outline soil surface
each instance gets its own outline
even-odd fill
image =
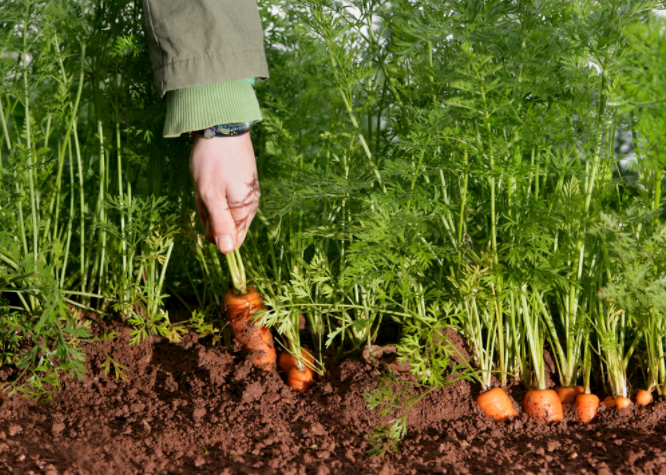
[[[378,474],[382,475],[432,473],[587,473],[603,475],[615,473],[666,474],[666,402],[660,400],[646,407],[634,407],[621,411],[603,409],[597,421],[587,426],[577,425],[569,408],[562,423],[554,426],[538,425],[522,413],[506,423],[495,423],[480,413],[474,400],[479,388],[464,381],[426,396],[409,414],[409,433],[397,452],[373,458],[366,455],[368,434],[382,419],[366,406],[363,393],[377,386],[375,376],[388,367],[401,370],[387,350],[378,362],[364,357],[347,360],[332,370],[327,380],[315,383],[306,394],[293,394],[276,374],[263,372],[245,363],[242,355],[198,341],[196,334],[186,335],[178,345],[157,339],[134,348],[128,344],[129,331],[118,327],[118,338],[89,347],[88,378],[82,381],[66,380],[61,391],[48,405],[5,395],[0,407],[0,474],[155,474],[159,473],[231,475],[236,474]],[[104,372],[105,351],[129,369],[126,383]],[[524,393],[517,385],[510,392],[515,401],[521,401]]]

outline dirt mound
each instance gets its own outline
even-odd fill
[[[381,420],[364,402],[363,392],[375,387],[379,367],[390,365],[391,350],[377,360],[352,359],[333,369],[328,380],[316,383],[307,394],[292,394],[276,374],[262,372],[243,362],[242,356],[202,344],[190,333],[178,345],[159,339],[134,347],[128,345],[129,330],[117,328],[118,338],[89,348],[88,378],[82,381],[66,381],[61,392],[47,405],[15,397],[3,400],[0,409],[0,473],[26,474],[120,474],[155,473],[231,475],[236,474],[318,474],[517,473],[643,473],[666,474],[666,402],[660,401],[646,408],[634,407],[624,411],[602,411],[598,422],[586,427],[577,426],[569,409],[563,423],[550,427],[536,424],[521,413],[513,420],[499,425],[479,414],[473,400],[479,389],[463,382],[430,394],[409,413],[409,434],[398,453],[372,459],[366,455],[368,432]],[[119,381],[102,371],[107,352],[119,363],[130,368],[127,382]],[[520,402],[523,391],[516,385],[510,395]]]

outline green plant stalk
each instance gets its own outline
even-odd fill
[[[491,239],[494,265],[499,265],[497,247],[497,235],[496,200],[495,192],[496,184],[494,173],[495,173],[495,161],[492,143],[492,132],[490,126],[490,116],[488,112],[488,106],[487,102],[486,91],[484,87],[480,87],[480,92],[482,99],[484,110],[483,110],[488,140],[487,150],[489,162],[490,173],[491,211]],[[479,83],[483,83],[483,79],[480,75],[478,69],[474,67]]]
[[[31,211],[32,224],[33,228],[33,258],[36,265],[39,258],[39,246],[38,235],[39,235],[37,210],[35,194],[35,189],[33,171],[33,164],[32,160],[33,156],[31,131],[30,120],[30,94],[28,80],[28,70],[30,63],[27,59],[28,55],[28,34],[30,3],[26,3],[26,13],[24,21],[23,36],[23,52],[22,52],[24,67],[23,75],[24,85],[25,132],[26,134],[26,149],[28,164],[28,171]]]
[[[543,344],[544,342],[543,333],[540,327],[539,311],[534,307],[538,307],[538,303],[534,302],[528,303],[526,295],[527,289],[526,283],[521,286],[520,299],[521,308],[526,329],[526,338],[532,365],[532,370],[536,385],[536,390],[542,390],[546,389],[545,369],[545,364],[543,354]],[[541,301],[541,297],[537,291],[533,291],[532,299]]]
[[[64,165],[65,155],[74,123],[77,119],[78,113],[78,109],[83,88],[84,70],[83,66],[85,62],[85,45],[82,45],[81,62],[81,68],[79,76],[79,84],[75,100],[73,104],[70,101],[71,110],[71,114],[61,148],[59,148],[58,158],[59,166],[56,182],[56,192],[53,197],[49,206],[49,221],[45,227],[47,235],[50,229],[50,224],[51,214],[55,205],[55,215],[53,237],[57,235],[60,207],[54,204],[59,203],[61,190],[62,172]],[[68,88],[70,82],[66,74],[66,71],[60,51],[60,44],[58,40],[57,33],[54,31],[53,41],[62,78],[62,83]]]
[[[118,188],[118,194],[122,205],[120,211],[121,237],[122,265],[123,275],[128,275],[128,261],[125,231],[125,218],[122,208],[126,205],[122,202],[124,199],[123,184],[122,180],[123,174],[122,165],[121,142],[119,116],[119,106],[116,99],[116,106],[115,129],[116,137]],[[128,298],[127,293],[130,289],[124,289],[125,298]],[[116,76],[118,73],[117,68],[116,70]]]
[[[373,159],[372,154],[367,144],[354,113],[352,106],[345,93],[338,69],[336,61],[333,54],[333,46],[335,43],[335,38],[329,38],[326,45],[329,53],[329,57],[336,81],[338,85],[338,91],[341,97],[353,126],[355,132],[358,137],[375,177],[383,193],[388,193],[380,173]]]
[[[80,228],[79,232],[80,238],[80,261],[81,283],[81,292],[86,292],[87,274],[85,266],[85,202],[84,179],[82,162],[76,122],[74,122],[73,131],[74,142],[77,165],[79,180],[79,210]]]
[[[584,352],[585,350],[582,365],[582,369],[584,390],[585,394],[591,394],[590,375],[591,377],[592,360],[591,356],[592,348],[590,342],[590,336],[586,335],[585,339]]]
[[[241,296],[247,294],[246,276],[239,250],[236,249],[230,253],[225,255],[229,269],[232,282],[233,290],[234,294]]]
[[[663,345],[664,335],[661,331],[663,317],[659,315],[656,309],[652,308],[644,329],[644,334],[646,349],[646,358],[647,362],[646,375],[646,389],[649,393],[656,388],[661,392],[660,376],[660,372],[664,362],[664,356]]]
[[[458,244],[459,256],[462,257],[463,239],[463,234],[464,220],[466,208],[467,195],[469,179],[468,160],[468,151],[469,150],[465,149],[463,162],[465,170],[463,181],[463,185],[460,198],[461,202],[460,209],[458,229]]]
[[[106,224],[106,214],[103,202],[105,194],[106,176],[106,156],[104,146],[104,139],[102,122],[98,121],[98,129],[100,144],[100,194],[99,198],[100,216],[100,221],[102,224]],[[104,288],[106,271],[108,268],[106,259],[107,234],[105,229],[101,229],[101,242],[99,274],[99,285],[100,289]]]
[[[497,331],[497,343],[498,365],[500,386],[506,387],[507,383],[507,378],[509,373],[508,368],[508,362],[509,356],[508,351],[508,347],[504,332],[505,328],[504,312],[503,309],[504,306],[500,299],[499,291],[496,292],[494,285],[491,284],[493,295],[493,313],[495,317],[495,324]]]
[[[2,100],[0,95],[0,122],[2,125],[5,141],[8,152],[11,152],[12,147],[5,116],[4,112],[4,108],[2,104]],[[3,168],[3,162],[1,153],[0,156],[0,172]]]
[[[71,141],[68,142],[68,148],[70,180],[70,210],[66,232],[65,245],[65,250],[59,288],[64,288],[68,259],[70,250],[74,213],[74,191],[75,187],[74,182],[74,174],[73,159],[71,145]]]

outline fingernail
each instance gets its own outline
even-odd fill
[[[220,252],[227,254],[233,251],[234,249],[233,241],[231,235],[221,235],[216,237],[216,244]]]

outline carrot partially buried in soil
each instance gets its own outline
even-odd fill
[[[617,397],[615,400],[615,405],[617,409],[623,409],[628,407],[632,405],[632,403],[631,399],[624,397]]]
[[[566,405],[575,404],[576,400],[579,395],[584,393],[585,391],[583,386],[556,386],[555,391],[558,395],[562,404]]]
[[[615,398],[612,396],[608,396],[604,399],[604,403],[607,408],[612,408],[616,406]]]
[[[481,394],[477,398],[477,402],[486,415],[490,416],[497,422],[503,421],[510,417],[514,417],[518,414],[513,407],[510,399],[504,390],[498,387],[495,387]]]
[[[558,395],[554,390],[545,389],[539,390],[532,390],[527,393],[524,400],[524,410],[531,418],[543,423],[560,422],[563,418],[563,411],[562,404]]]
[[[652,396],[651,392],[650,392],[646,390],[641,390],[637,393],[636,398],[636,403],[640,405],[646,405],[650,404],[653,400],[653,396]]]
[[[238,249],[226,255],[232,278],[233,288],[226,293],[222,307],[233,336],[241,345],[244,351],[250,354],[252,363],[264,369],[273,369],[277,359],[272,336],[269,329],[254,323],[252,319],[256,311],[264,308],[261,297],[256,289],[246,286],[245,273]]]
[[[308,364],[314,364],[314,359],[310,353],[301,349],[302,360],[301,361],[295,356],[286,351],[281,353],[278,363],[278,367],[288,385],[294,390],[300,392],[306,391],[310,386],[314,377],[314,372]]]
[[[579,423],[589,423],[597,416],[600,403],[599,398],[593,394],[584,393],[578,395],[575,402],[575,411],[576,417]]]

